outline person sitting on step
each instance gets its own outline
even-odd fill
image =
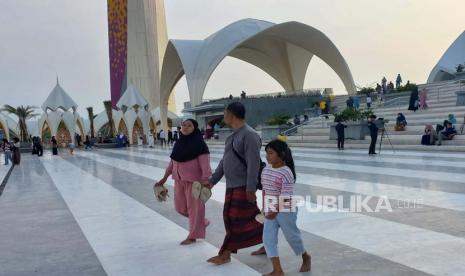
[[[442,140],[452,140],[454,136],[455,136],[457,132],[450,121],[446,125],[446,129],[438,135],[438,145],[439,147],[442,143]]]
[[[421,144],[424,145],[434,145],[436,140],[438,140],[438,137],[437,132],[436,132],[431,124],[429,124],[425,126],[425,130],[423,135],[422,137]]]
[[[402,113],[398,113],[396,120],[396,124],[395,129],[397,131],[404,131],[407,124],[406,118],[405,117]]]

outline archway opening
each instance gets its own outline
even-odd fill
[[[72,142],[71,134],[68,128],[64,122],[65,121],[61,121],[58,127],[56,137],[59,146],[64,147],[65,147]]]
[[[97,132],[97,137],[102,138],[102,140],[107,139],[105,138],[109,137],[111,132],[109,123],[107,121]]]
[[[156,134],[157,132],[157,127],[152,117],[151,117],[149,122],[150,132],[153,134]],[[155,138],[156,135],[154,135]]]
[[[305,76],[304,87],[308,89],[314,88],[329,88],[333,89],[335,95],[346,95],[347,93],[345,86],[341,79],[337,74],[327,63],[322,60],[317,56],[313,56],[308,68]]]
[[[241,91],[245,91],[247,96],[265,94],[284,91],[283,87],[275,79],[258,67],[252,64],[233,57],[227,56],[217,67],[208,81],[203,98],[204,100],[208,99],[227,98],[230,94],[235,98],[240,98]]]
[[[128,135],[128,130],[125,122],[122,118],[119,123],[118,130],[118,134],[123,133],[121,134],[125,135],[127,138],[129,134]]]
[[[51,140],[52,134],[51,135],[51,130],[47,122],[48,121],[45,121],[42,127],[42,137],[41,137],[43,144],[49,144]]]
[[[86,137],[85,136],[84,128],[83,128],[81,123],[80,120],[76,120],[75,128],[76,132],[75,135],[77,139],[76,138],[76,142],[77,146],[81,146],[81,145],[85,140]]]
[[[168,123],[168,127],[171,129],[173,126],[173,120],[171,118],[167,118]],[[156,126],[160,126],[161,125],[161,121],[159,119],[156,124]]]
[[[142,143],[145,144],[146,142],[146,136],[144,132],[142,121],[141,122],[140,118],[137,118],[134,123],[133,129],[132,132],[132,140],[133,144],[138,144],[140,139],[142,138]]]

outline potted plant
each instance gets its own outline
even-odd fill
[[[275,138],[281,133],[289,129],[293,125],[288,123],[289,119],[291,119],[291,117],[287,115],[280,114],[276,114],[269,118],[266,122],[266,126],[262,126],[262,139],[266,141],[267,141],[271,140]]]
[[[347,127],[345,130],[345,138],[348,139],[360,140],[364,140],[367,133],[367,120],[373,113],[372,109],[362,110],[356,110],[353,108],[347,108],[342,111],[335,114],[335,122],[341,121],[346,123]],[[335,127],[336,124],[332,124],[330,127],[330,140],[337,140],[337,133]]]

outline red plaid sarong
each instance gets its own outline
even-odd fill
[[[233,253],[237,253],[237,250],[257,245],[262,243],[263,225],[255,220],[255,216],[260,213],[256,203],[251,203],[247,201],[246,194],[246,186],[226,189],[226,193],[223,214],[223,216],[226,234],[223,244],[220,251],[220,255],[224,250],[228,250]]]

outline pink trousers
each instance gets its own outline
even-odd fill
[[[177,212],[189,219],[189,232],[188,239],[204,239],[206,234],[206,227],[209,223],[207,219],[205,219],[205,205],[202,201],[198,199],[194,199],[191,194],[192,192],[192,182],[189,182],[177,180],[176,179],[174,189],[174,196],[175,208]]]

